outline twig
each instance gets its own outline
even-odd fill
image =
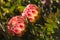
[[[5,29],[3,27],[1,23],[0,22],[0,27],[5,33]]]

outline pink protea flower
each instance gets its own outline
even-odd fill
[[[39,13],[40,9],[39,11],[40,8],[34,4],[28,4],[26,8],[24,10],[22,14],[22,16],[25,16],[29,18],[27,19],[31,20],[29,21],[33,23],[36,22],[36,21],[39,17]]]
[[[9,32],[11,35],[15,35],[15,34],[19,36],[22,36],[26,30],[27,22],[26,23],[26,18],[21,16],[14,16],[16,17],[12,17],[8,23],[7,27],[9,31]]]

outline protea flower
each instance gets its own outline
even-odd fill
[[[9,21],[7,27],[9,31],[10,34],[14,36],[15,34],[21,36],[23,35],[26,30],[27,22],[26,23],[26,18],[25,18],[21,16],[14,16],[16,17],[12,17]]]
[[[30,22],[35,23],[37,19],[38,21],[40,13],[40,8],[34,4],[28,4],[26,8],[24,10],[22,14],[22,16],[26,16],[30,21]]]

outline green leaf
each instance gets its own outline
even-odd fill
[[[1,7],[4,12],[5,13],[9,13],[9,12],[8,8],[5,8]]]
[[[18,5],[18,9],[20,12],[24,12],[23,11],[25,7],[20,5]]]
[[[11,6],[10,11],[12,14],[15,9],[16,7],[14,4],[13,6]]]
[[[5,4],[5,6],[10,7],[11,5],[9,2]]]
[[[22,0],[21,2],[21,0],[17,0],[17,3],[21,5]]]

